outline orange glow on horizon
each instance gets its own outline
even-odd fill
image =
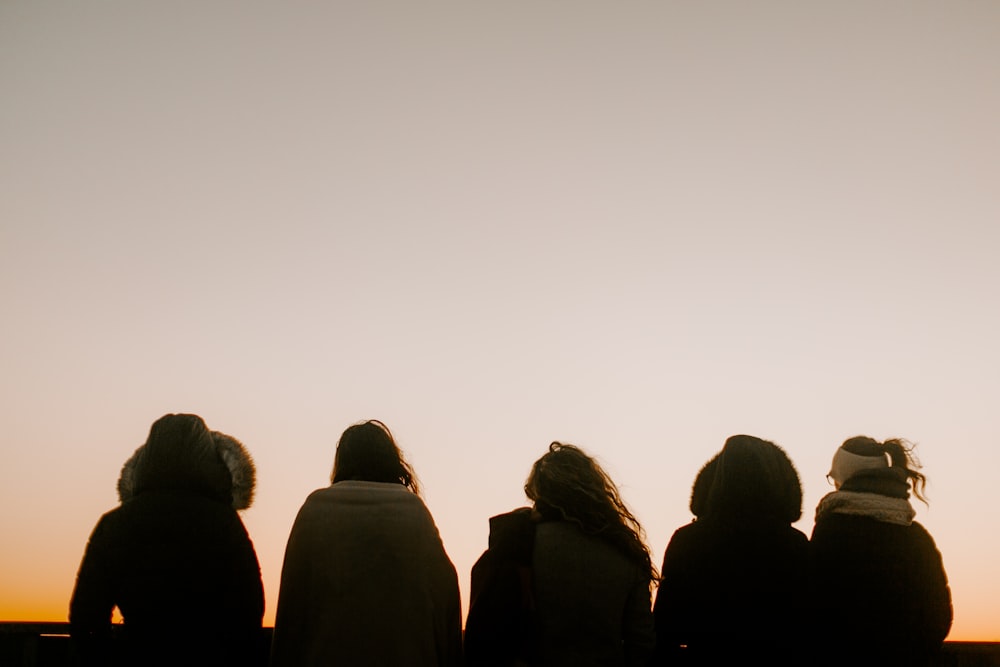
[[[37,622],[41,623],[56,622],[68,622],[68,599],[63,603],[38,601],[22,598],[13,598],[0,601],[0,622]],[[964,642],[1000,642],[1000,619],[994,621],[985,619],[974,622],[963,622],[957,632],[953,631],[945,641]],[[263,627],[274,627],[274,613],[269,607],[264,614]],[[115,608],[113,622],[118,623],[122,621],[120,614]]]

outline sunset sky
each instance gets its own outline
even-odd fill
[[[368,417],[386,421],[414,465],[467,599],[470,567],[486,545],[489,516],[526,504],[521,487],[532,463],[553,439],[574,443],[599,457],[638,516],[658,562],[673,530],[690,520],[687,504],[693,475],[732,433],[749,433],[782,444],[799,468],[806,497],[799,529],[809,535],[835,447],[854,434],[914,440],[928,480],[929,507],[914,503],[943,554],[956,608],[951,639],[1000,641],[1000,419],[1000,3],[983,0],[940,2],[265,2],[0,1],[0,425],[0,620],[63,620],[86,539],[101,514],[115,506],[118,471],[162,413],[191,411],[247,444],[259,468],[256,503],[243,516],[261,562],[271,625],[287,532],[306,494],[328,483],[336,440],[346,426]]]

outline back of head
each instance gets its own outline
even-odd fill
[[[153,490],[191,491],[227,502],[231,500],[231,479],[229,471],[220,455],[210,432],[200,416],[189,414],[167,414],[153,423],[146,443],[136,452],[133,475],[133,495]]]
[[[913,494],[925,502],[924,490],[926,483],[926,477],[916,469],[921,466],[913,453],[914,446],[903,439],[895,438],[880,442],[868,436],[855,436],[844,441],[834,456],[829,474],[833,479],[838,489],[846,483],[868,477],[888,476],[897,478],[900,486],[908,486],[912,484]],[[899,492],[905,494],[905,489]]]
[[[345,430],[338,443],[331,479],[332,483],[351,480],[401,484],[419,495],[418,482],[412,469],[406,461],[387,426],[378,420],[369,420],[354,425]]]
[[[772,442],[747,435],[736,435],[728,438],[718,458],[711,488],[708,494],[707,515],[714,520],[733,521],[774,520],[789,524],[801,518],[802,492],[798,474],[785,451]]]
[[[644,541],[641,525],[622,500],[615,484],[595,460],[574,445],[552,442],[548,452],[535,462],[524,487],[527,497],[533,501],[538,512],[545,520],[563,520],[577,525],[586,533],[596,536],[613,545],[650,573],[651,580],[657,576]]]
[[[611,497],[618,495],[609,478],[594,460],[576,446],[554,442],[549,447],[549,451],[535,462],[525,484],[525,493],[535,504],[536,508],[545,519],[560,520],[569,520],[595,532],[608,517],[607,509],[611,506]]]

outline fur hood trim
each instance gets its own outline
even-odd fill
[[[217,431],[212,431],[211,434],[222,459],[229,471],[232,479],[232,493],[234,509],[241,510],[249,508],[253,502],[255,489],[256,475],[255,465],[250,454],[244,445],[240,441],[233,437]]]
[[[237,510],[244,510],[251,506],[254,498],[256,475],[255,465],[249,452],[241,442],[232,436],[216,431],[211,431],[210,436],[221,460],[229,471],[231,482],[232,507]],[[142,464],[143,454],[146,446],[145,444],[136,449],[122,467],[117,484],[118,499],[124,503],[135,495],[137,470]]]

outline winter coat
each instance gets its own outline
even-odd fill
[[[738,664],[801,665],[810,663],[801,653],[804,624],[807,537],[790,525],[801,517],[802,494],[797,472],[784,451],[774,443],[739,434],[728,439],[723,449],[700,470],[693,485],[690,508],[697,519],[674,533],[666,549],[654,608],[657,642],[653,665],[713,665]]]
[[[465,625],[464,646],[466,667],[501,667],[520,664],[529,664],[536,659],[535,606],[532,561],[536,524],[530,508],[520,509],[490,518],[489,547],[472,567],[469,612]]]
[[[311,493],[298,513],[287,544],[282,571],[271,656],[272,666],[367,665],[447,666],[461,663],[461,606],[456,571],[446,553],[434,522],[422,500],[400,484],[358,481],[342,481]]]
[[[107,663],[115,654],[119,663],[141,665],[187,665],[254,664],[259,651],[264,601],[260,570],[253,545],[233,505],[233,476],[220,454],[218,440],[228,437],[209,432],[200,418],[193,415],[169,415],[155,422],[148,440],[125,465],[119,485],[122,504],[104,515],[93,531],[82,560],[70,606],[71,633],[78,645],[85,664]],[[121,641],[111,642],[111,615],[117,606],[124,620]],[[238,477],[253,479],[252,462],[240,445]],[[244,494],[236,503],[250,502]]]
[[[654,643],[648,573],[609,543],[585,533],[569,521],[543,520],[534,525],[534,534],[524,528],[529,512],[523,509],[491,519],[490,547],[474,568],[468,632],[472,631],[468,657],[470,666],[527,664],[540,666],[645,665]],[[531,584],[525,587],[524,576],[527,571]],[[503,618],[504,608],[515,617]],[[531,557],[525,562],[525,549]]]
[[[951,627],[952,611],[950,591],[940,552],[926,529],[913,519],[915,514],[907,498],[906,483],[897,470],[889,468],[862,473],[844,483],[839,491],[827,495],[820,503],[810,545],[810,596],[813,610],[816,652],[830,664],[879,665],[931,665]]]
[[[596,537],[586,534],[573,523],[566,521],[543,521],[537,526],[532,561],[537,609],[537,634],[538,666],[644,665],[652,650],[655,639],[651,606],[649,571],[624,555],[619,549]]]
[[[656,664],[707,665],[764,663],[774,665],[808,664],[799,653],[803,629],[804,593],[808,541],[803,533],[780,521],[749,521],[735,525],[701,519],[682,527],[674,533],[665,552],[654,610],[657,637]]]

